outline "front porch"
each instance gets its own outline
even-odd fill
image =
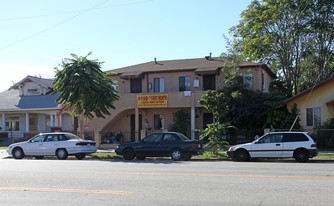
[[[27,112],[23,113],[15,112],[0,113],[0,119],[2,120],[1,127],[1,133],[2,138],[12,138],[14,143],[18,140],[25,140],[30,138],[39,133],[52,131],[55,127],[59,129],[57,130],[68,131],[74,130],[72,128],[72,119],[71,115],[66,113],[62,114],[57,113],[57,111],[36,111],[32,112]]]

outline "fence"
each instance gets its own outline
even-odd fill
[[[334,129],[314,129],[312,133],[310,133],[310,134],[316,143],[319,148],[329,149],[333,149],[334,147]]]

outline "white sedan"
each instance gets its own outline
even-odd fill
[[[7,152],[8,154],[13,156],[16,159],[21,159],[26,156],[32,156],[39,159],[45,156],[57,156],[57,158],[62,160],[66,159],[70,155],[75,155],[76,158],[80,160],[84,158],[87,154],[96,152],[95,142],[90,140],[83,140],[77,136],[70,133],[56,132],[54,133],[42,133],[34,137],[27,141],[17,143],[9,145]]]

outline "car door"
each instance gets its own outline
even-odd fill
[[[171,150],[174,148],[178,148],[180,145],[181,141],[180,137],[173,133],[165,133],[162,141],[160,147],[161,156],[170,156]]]
[[[54,155],[55,155],[55,152],[58,146],[59,141],[58,140],[58,135],[56,134],[48,134],[46,138],[41,147],[42,156],[43,155],[47,156]]]
[[[304,135],[306,134],[300,133],[284,133],[283,142],[283,157],[293,157],[294,151],[299,147],[304,148],[302,147],[306,148],[311,145],[306,143],[309,141],[309,140],[307,136]]]
[[[258,139],[258,140],[253,142],[252,147],[250,154],[252,158],[261,157],[282,157],[283,153],[283,142],[282,144],[283,134],[268,134]]]
[[[42,148],[47,135],[38,135],[28,141],[24,148],[24,151],[25,155],[38,156],[43,155],[43,151]]]
[[[163,133],[154,133],[146,137],[134,148],[137,155],[148,156],[160,156],[160,146],[163,135]]]

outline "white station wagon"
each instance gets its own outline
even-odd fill
[[[16,159],[21,159],[27,156],[32,156],[38,159],[42,158],[45,156],[57,156],[57,158],[62,160],[66,159],[70,155],[75,155],[76,158],[80,160],[85,158],[86,154],[97,152],[97,148],[95,146],[95,142],[90,140],[83,140],[74,134],[61,132],[56,132],[54,133],[42,133],[34,137],[27,141],[17,143],[9,145],[7,152],[8,154],[13,156]]]
[[[316,144],[312,138],[305,132],[273,132],[269,133],[250,143],[243,144],[230,147],[227,153],[229,158],[239,161],[245,161],[249,160],[253,158],[295,158],[296,161],[301,162],[306,162],[310,158],[317,156],[318,150]]]

